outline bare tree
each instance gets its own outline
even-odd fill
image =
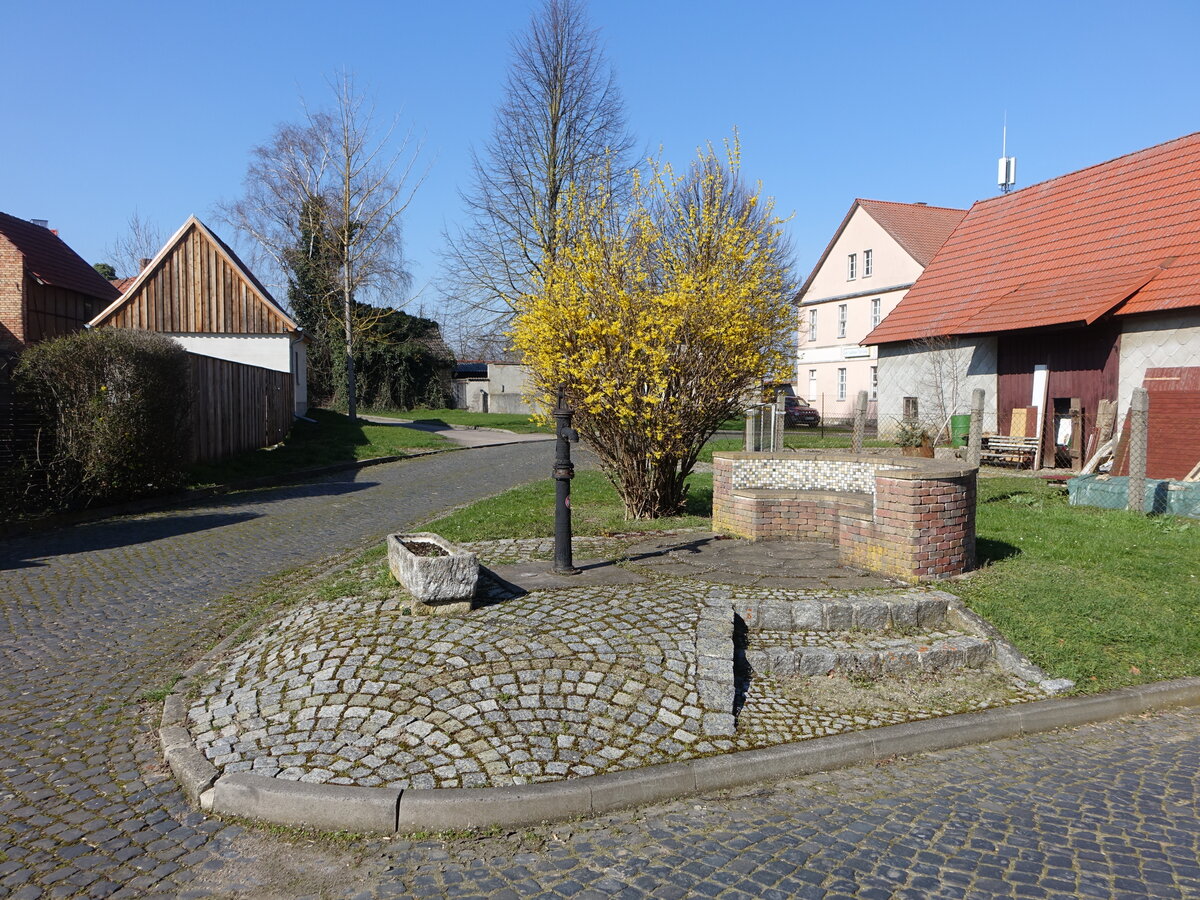
[[[319,296],[304,299],[323,307],[327,319],[338,318],[345,369],[345,398],[350,419],[356,419],[355,351],[388,306],[399,306],[396,295],[408,288],[410,278],[404,264],[401,217],[424,177],[414,171],[421,152],[411,133],[396,136],[397,119],[384,128],[377,125],[374,107],[356,88],[352,76],[344,73],[331,80],[332,109],[315,111],[305,108],[303,121],[281,125],[268,143],[252,150],[244,198],[222,209],[225,219],[254,240],[287,282],[294,306],[297,287],[322,283]],[[325,260],[333,270],[326,279],[314,279],[303,270],[316,259]]]
[[[529,293],[566,241],[560,229],[564,201],[570,186],[588,198],[617,171],[633,143],[625,130],[623,102],[601,48],[597,32],[588,26],[583,0],[545,0],[526,33],[516,40],[504,96],[483,154],[472,153],[472,188],[463,194],[470,224],[447,237],[445,289],[451,304],[465,308],[460,317],[477,336],[497,332],[521,297]]]
[[[126,232],[115,240],[105,251],[120,278],[136,276],[141,271],[141,260],[154,258],[163,246],[165,239],[159,227],[147,219],[143,219],[135,208],[129,218]]]

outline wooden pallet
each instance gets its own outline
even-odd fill
[[[1033,466],[1040,440],[1036,437],[994,435],[984,437],[981,452],[981,462],[985,460]]]

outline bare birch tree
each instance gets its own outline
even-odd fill
[[[396,306],[397,294],[407,289],[410,281],[403,257],[401,217],[424,177],[415,171],[421,149],[410,132],[397,137],[395,118],[386,128],[378,125],[373,105],[357,90],[351,75],[344,73],[329,81],[334,98],[331,110],[306,110],[302,121],[279,126],[270,142],[252,150],[244,198],[222,209],[226,219],[255,242],[287,279],[291,293],[302,280],[309,285],[315,280],[301,277],[301,269],[316,259],[327,259],[336,270],[323,282],[322,298],[329,318],[338,319],[345,374],[345,400],[350,418],[356,419],[355,351],[388,306]],[[314,209],[320,209],[322,228],[314,228]]]
[[[589,27],[583,0],[545,0],[526,32],[513,44],[513,59],[491,135],[482,153],[472,154],[472,187],[462,195],[470,222],[455,234],[447,234],[445,286],[448,298],[475,333],[497,333],[520,298],[529,293],[567,240],[558,230],[565,198],[572,185],[585,198],[594,196],[612,173],[624,171],[620,163],[633,144],[625,129],[623,103],[611,69],[604,56],[597,31]]]
[[[154,258],[163,246],[165,239],[160,228],[148,219],[143,219],[135,208],[128,221],[126,232],[115,240],[106,250],[106,255],[116,269],[118,276],[124,278],[138,275],[141,268],[141,260]]]

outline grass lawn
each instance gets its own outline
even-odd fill
[[[540,425],[533,421],[530,416],[509,414],[489,413],[481,413],[452,409],[420,409],[406,410],[384,409],[360,409],[363,414],[383,416],[456,425],[470,425],[504,429],[518,433],[553,433],[553,425]]]
[[[1145,517],[1121,511],[1067,506],[1065,489],[1034,478],[1005,476],[980,478],[977,527],[980,570],[965,580],[938,584],[962,598],[1054,677],[1071,677],[1083,693],[1200,674],[1200,522],[1174,517]],[[454,541],[552,535],[553,531],[553,483],[548,479],[469,506],[425,527]],[[593,535],[660,528],[709,527],[712,491],[710,475],[693,475],[688,517],[642,522],[625,520],[617,494],[599,472],[582,472],[573,483],[572,498],[574,534]]]
[[[554,534],[554,482],[548,478],[538,482],[513,489],[495,497],[478,502],[430,523],[421,529],[435,532],[452,541],[486,540],[513,537],[548,537]],[[577,472],[572,484],[571,495],[573,534],[592,536],[629,532],[701,527],[709,527],[712,501],[712,475],[695,473],[688,479],[689,491],[688,515],[668,519],[646,520],[628,520],[615,490],[602,473],[594,471]]]
[[[784,432],[784,444],[786,448],[807,449],[822,449],[850,448],[852,436],[850,432],[826,430],[824,435],[818,427],[810,430]],[[701,451],[698,462],[711,462],[713,451],[741,451],[745,445],[743,437],[728,437],[722,436],[712,438]],[[893,442],[864,439],[864,447],[883,447],[896,446]]]
[[[308,414],[317,424],[296,420],[285,441],[275,447],[248,452],[219,463],[193,466],[189,474],[190,486],[195,487],[226,483],[263,476],[283,474],[310,467],[377,457],[403,455],[414,449],[454,446],[441,436],[408,428],[359,422],[353,425],[344,414],[312,408]]]
[[[1176,517],[1147,517],[1123,511],[1067,506],[1065,490],[1037,479],[1010,477],[980,478],[977,524],[978,553],[982,569],[968,579],[944,585],[1000,629],[1014,643],[1055,676],[1073,678],[1086,693],[1138,683],[1200,674],[1200,522]]]

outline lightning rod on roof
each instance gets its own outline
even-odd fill
[[[1006,194],[1012,190],[1015,182],[1016,158],[1007,156],[1006,140],[1007,124],[1007,116],[1005,112],[1002,136],[1002,155],[998,162],[998,184],[1002,193]]]

